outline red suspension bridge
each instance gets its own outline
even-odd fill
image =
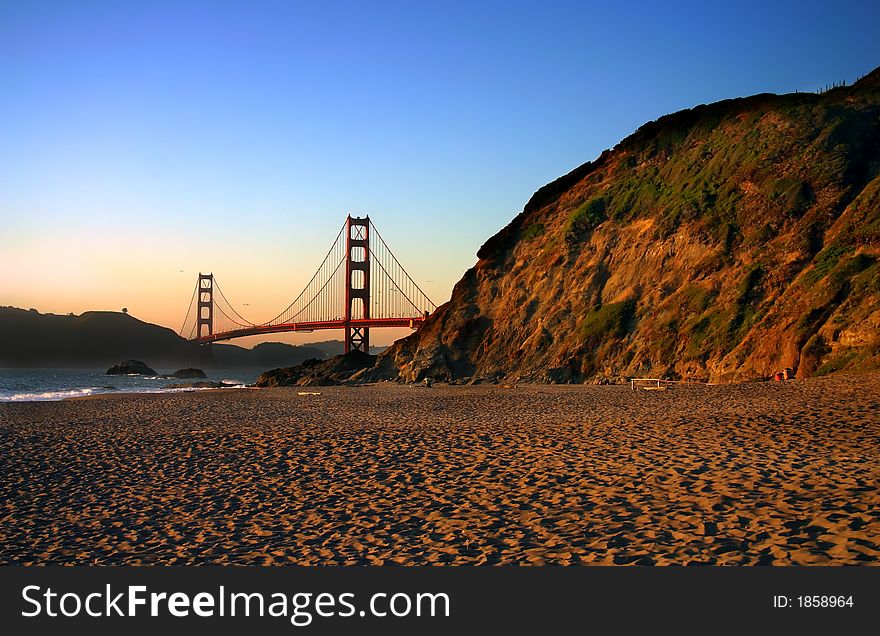
[[[244,318],[226,298],[213,275],[200,273],[180,335],[201,343],[208,343],[247,336],[298,331],[306,332],[325,329],[345,329],[345,352],[355,349],[369,352],[369,332],[370,328],[405,327],[417,329],[436,306],[405,271],[368,218],[348,217],[324,260],[308,284],[285,310],[265,323],[254,323]]]

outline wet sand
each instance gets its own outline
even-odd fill
[[[551,386],[320,387],[320,395],[298,395],[298,389],[218,391],[167,395],[109,396],[60,402],[0,404],[0,563],[9,564],[784,564],[880,564],[880,373],[799,381],[631,392],[629,387]]]

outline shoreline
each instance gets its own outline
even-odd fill
[[[394,386],[405,388],[431,389],[438,388],[481,387],[503,389],[554,387],[612,389],[624,387],[630,390],[652,390],[654,386],[638,385],[633,389],[630,380],[656,382],[658,378],[628,378],[626,382],[608,383],[575,383],[511,382],[505,381],[493,382],[483,381],[475,383],[463,382],[435,382],[426,387],[422,382],[401,382],[390,380],[320,385],[316,384],[259,387],[253,384],[222,387],[198,387],[166,388],[154,391],[120,391],[62,398],[58,401],[80,400],[119,396],[160,395],[171,393],[183,393],[248,390],[267,391],[295,391],[311,392],[329,389],[367,388],[371,387]],[[727,382],[714,382],[702,380],[674,380],[658,379],[663,387],[670,389],[678,387],[685,389],[703,387],[759,386],[768,385],[781,386],[804,382],[808,383],[832,378],[838,381],[855,381],[880,375],[880,371],[843,372],[807,378],[792,378],[782,381],[775,381],[771,378],[758,378]]]
[[[243,382],[233,386],[192,386],[186,382],[158,387],[146,387],[127,389],[106,386],[98,387],[83,387],[40,391],[36,389],[23,395],[0,397],[0,404],[79,400],[118,396],[156,395],[248,389],[274,389],[312,391],[332,387],[360,388],[376,386],[391,386],[426,388],[422,382],[403,382],[388,380],[366,382],[292,385],[282,386],[258,386],[254,383]],[[656,390],[644,382],[657,382],[658,378],[628,378],[624,381],[595,383],[552,383],[529,381],[516,382],[500,381],[495,382],[483,381],[471,382],[466,379],[450,383],[446,382],[431,383],[431,387],[487,386],[501,388],[532,387],[598,387],[631,386],[631,380],[643,382],[634,388],[641,390]],[[661,390],[677,386],[692,387],[723,387],[747,385],[777,384],[772,379],[764,378],[719,383],[702,380],[668,380],[660,378]],[[789,379],[784,382],[809,382],[831,377],[858,382],[860,378],[867,377],[880,372],[863,371],[859,372],[843,372],[803,379]],[[140,375],[132,374],[124,377],[141,379]],[[61,395],[83,391],[84,395]]]
[[[0,502],[0,563],[5,564],[485,564],[584,564],[880,565],[880,372],[781,382],[677,386],[666,391],[631,391],[629,385],[435,385],[431,387],[393,384],[271,388],[255,390],[214,389],[148,394],[103,394],[50,402],[0,403]]]
[[[189,387],[178,389],[170,389],[151,391],[109,392],[79,396],[67,397],[54,401],[65,402],[70,402],[102,399],[135,398],[139,397],[160,396],[195,393],[222,392],[235,392],[245,390],[262,390],[258,387],[252,386],[238,386],[234,387]],[[17,403],[30,403],[25,401],[14,402]]]

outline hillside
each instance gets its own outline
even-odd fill
[[[261,343],[250,349],[228,344],[214,344],[208,349],[186,341],[170,329],[141,321],[128,314],[116,312],[94,311],[76,315],[41,314],[35,310],[25,310],[12,307],[0,307],[0,367],[66,367],[81,368],[106,367],[126,359],[145,360],[153,367],[170,368],[193,366],[208,368],[263,368],[297,364],[309,358],[326,358],[342,350],[342,343],[330,341],[311,345],[296,346],[282,343]]]
[[[141,321],[127,314],[105,311],[86,312],[80,315],[64,315],[42,314],[34,310],[27,311],[11,307],[1,307],[0,312],[0,366],[12,367],[47,366],[65,367],[106,366],[130,358],[149,361],[154,366],[174,366],[179,362],[202,364],[206,361],[202,352],[169,329]]]
[[[210,346],[212,366],[223,368],[250,368],[254,369],[281,366],[291,364],[298,364],[304,360],[313,358],[324,359],[334,355],[335,347],[331,346],[331,342],[300,345],[291,345],[286,343],[274,342],[259,343],[250,349],[227,343],[215,343]],[[342,350],[342,341],[336,341],[339,350]]]
[[[880,68],[853,85],[818,94],[761,95],[698,106],[645,124],[614,148],[537,191],[518,216],[480,248],[476,265],[456,284],[450,301],[438,309],[418,332],[392,346],[362,378],[461,380],[471,378],[570,382],[613,380],[622,376],[662,375],[732,381],[762,378],[788,366],[801,376],[880,367]]]

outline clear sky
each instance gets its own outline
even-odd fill
[[[369,214],[401,262],[436,302],[444,302],[483,241],[514,217],[537,188],[610,147],[647,120],[696,104],[755,93],[815,90],[827,82],[852,81],[880,64],[880,2],[509,2],[364,2],[0,0],[0,303],[58,313],[123,308],[145,320],[179,328],[199,270],[213,272],[231,301],[250,319],[263,322],[283,309],[311,277],[347,214]],[[287,338],[289,342],[339,337],[333,331]],[[375,332],[374,344],[401,334]]]

